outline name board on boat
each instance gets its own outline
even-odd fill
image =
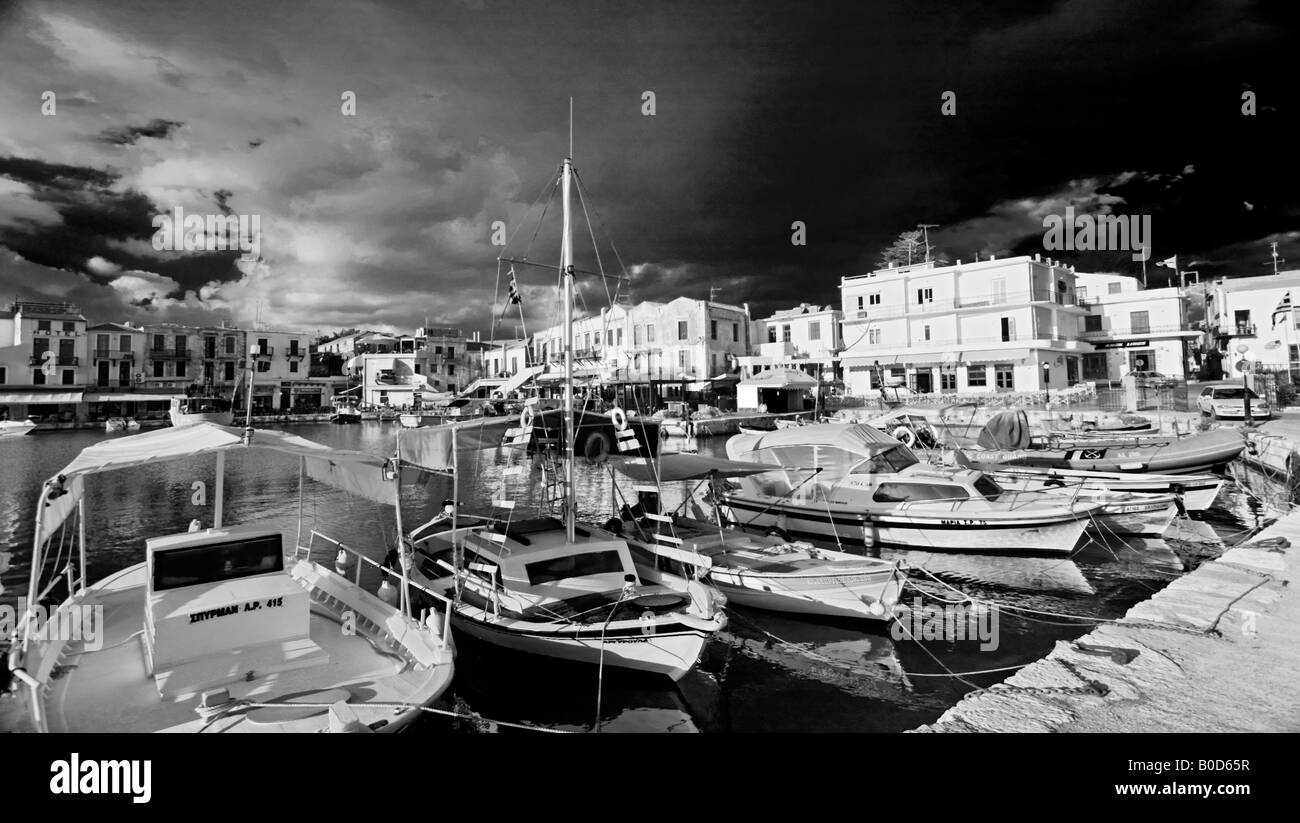
[[[1093,343],[1095,349],[1103,349],[1142,348],[1150,345],[1149,340],[1127,340],[1125,341],[1108,341]]]
[[[238,613],[259,610],[263,608],[275,608],[283,606],[283,597],[274,597],[264,600],[255,600],[242,604],[232,604],[189,614],[191,624],[233,615]]]

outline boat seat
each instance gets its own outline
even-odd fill
[[[155,681],[160,696],[165,700],[183,701],[215,687],[244,680],[250,670],[256,676],[320,665],[329,661],[327,652],[309,638],[297,638],[244,648],[206,658],[186,662],[166,671],[155,672]]]

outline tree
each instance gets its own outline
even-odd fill
[[[922,231],[917,230],[903,232],[887,247],[882,251],[879,259],[878,268],[888,268],[891,264],[900,266],[911,265],[925,261],[926,257],[925,240]],[[930,253],[930,260],[940,265],[945,265],[949,262],[946,256],[939,252],[931,244]]]

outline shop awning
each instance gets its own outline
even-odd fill
[[[786,389],[800,389],[815,388],[818,383],[817,379],[801,371],[786,369],[774,369],[759,373],[738,383],[739,386],[748,387]]]
[[[50,391],[44,392],[27,390],[19,391],[0,392],[0,403],[9,404],[49,404],[80,403],[83,398],[83,393],[79,391],[74,392],[64,391]]]
[[[184,393],[164,394],[126,393],[108,393],[92,392],[84,394],[83,399],[87,402],[115,402],[119,403],[136,402],[168,402],[175,397],[184,397]]]
[[[1029,355],[1025,350],[971,350],[958,352],[956,363],[1011,363],[1023,360]]]

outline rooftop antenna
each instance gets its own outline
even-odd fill
[[[1285,262],[1285,259],[1278,256],[1278,243],[1274,240],[1271,244],[1271,262],[1274,276],[1278,274],[1278,264],[1281,262]]]
[[[930,262],[931,257],[930,253],[931,249],[928,239],[928,228],[938,226],[938,224],[918,224],[918,228],[922,229],[924,235],[925,249],[926,251],[925,262]]]

